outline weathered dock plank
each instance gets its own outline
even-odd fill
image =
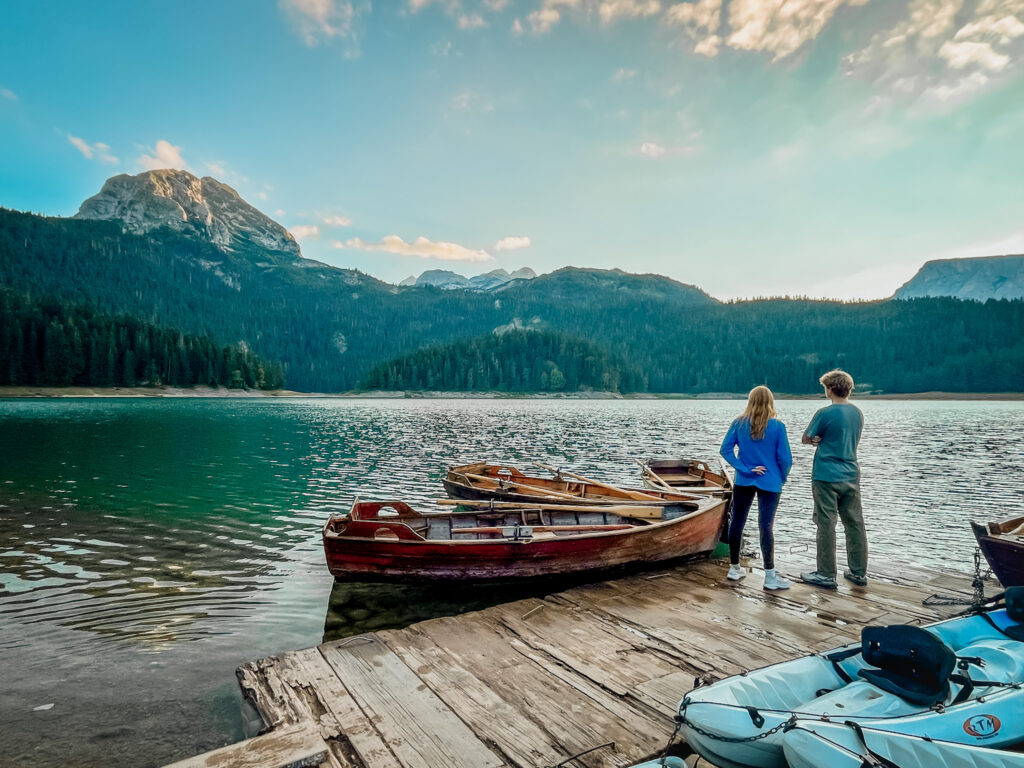
[[[699,676],[712,679],[856,640],[865,624],[935,621],[958,610],[955,606],[925,606],[921,601],[935,592],[970,597],[970,578],[903,568],[874,573],[866,589],[843,583],[833,592],[797,584],[786,592],[763,592],[758,570],[739,583],[725,581],[722,561],[709,561],[616,580],[585,585],[559,593],[331,643],[247,664],[239,670],[239,681],[273,733],[301,730],[318,738],[333,768],[547,768],[565,763],[588,768],[622,768],[659,754],[671,732],[675,706]],[[814,568],[807,554],[786,557],[787,574]],[[191,763],[188,768],[210,765],[247,768],[248,762]]]

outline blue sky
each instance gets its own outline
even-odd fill
[[[5,2],[0,33],[0,206],[68,216],[111,175],[177,166],[224,181],[300,237],[304,255],[394,281],[436,267],[469,274],[528,265],[542,273],[568,264],[666,274],[723,298],[774,295],[874,298],[888,295],[930,258],[1024,252],[1024,0],[697,0],[304,0],[155,3]]]

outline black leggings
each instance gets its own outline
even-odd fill
[[[760,543],[765,569],[774,569],[774,547],[773,524],[781,493],[762,490],[754,486],[734,486],[732,505],[732,517],[729,532],[730,560],[731,564],[738,564],[742,534],[755,493],[758,499],[758,516],[760,532]]]

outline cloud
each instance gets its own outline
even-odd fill
[[[12,91],[4,87],[0,87],[0,98],[11,100],[18,100],[18,96]]]
[[[460,14],[457,21],[457,27],[461,30],[473,30],[483,28],[488,26],[487,21],[479,14],[474,13],[470,14]]]
[[[632,154],[638,154],[648,158],[655,159],[667,156],[688,156],[696,154],[701,151],[701,147],[695,145],[683,146],[675,146],[667,147],[655,141],[646,141],[641,144],[639,148],[632,151]]]
[[[119,159],[111,154],[109,145],[101,142],[90,144],[84,140],[69,133],[67,136],[68,141],[79,150],[82,155],[88,159],[95,159],[102,164],[119,164]]]
[[[527,236],[509,236],[503,238],[496,243],[494,247],[494,251],[506,251],[517,250],[531,246],[531,239]]]
[[[610,24],[620,18],[631,19],[656,15],[661,11],[661,0],[604,0],[597,10],[603,24]]]
[[[492,12],[496,13],[501,11],[509,5],[509,0],[483,0],[483,7]]]
[[[977,42],[967,41],[963,42],[947,41],[939,48],[938,55],[945,60],[952,69],[964,69],[975,63],[985,70],[998,71],[1006,67],[1010,60],[1010,55],[996,53],[991,44],[984,42]]]
[[[322,217],[322,222],[329,227],[346,227],[350,226],[352,222],[350,218],[338,215],[327,215]]]
[[[413,243],[407,243],[398,235],[390,235],[382,238],[379,243],[369,243],[357,238],[332,243],[334,248],[388,253],[424,259],[434,259],[446,261],[486,262],[495,260],[493,256],[484,250],[471,249],[455,243],[441,241],[434,242],[422,236],[418,237]]]
[[[557,9],[553,8],[542,8],[528,14],[526,18],[534,35],[545,34],[550,32],[554,25],[560,21],[561,15]]]
[[[651,158],[655,158],[663,156],[666,152],[666,148],[663,146],[655,142],[644,142],[640,147],[638,151],[641,155]]]
[[[173,145],[165,140],[158,140],[155,149],[147,149],[151,154],[143,154],[137,159],[137,163],[145,170],[156,170],[168,168],[186,170],[191,170],[181,155],[181,147]]]
[[[846,0],[732,0],[729,7],[729,23],[732,30],[726,41],[735,49],[773,53],[776,60],[792,54],[806,42],[817,37],[825,25]],[[861,4],[862,0],[856,0],[850,4]]]
[[[663,16],[663,23],[683,27],[688,37],[696,42],[694,50],[698,54],[713,57],[718,53],[722,40],[718,33],[721,25],[721,16],[722,0],[697,0],[697,2],[682,2],[668,8]]]
[[[457,109],[464,110],[472,110],[482,112],[493,112],[495,108],[493,103],[486,100],[479,94],[471,90],[467,90],[459,93],[452,99],[452,106]]]
[[[995,76],[1008,71],[1021,50],[1018,40],[1024,36],[1024,0],[981,0],[967,4],[962,0],[912,0],[905,18],[891,28],[875,35],[867,46],[847,58],[848,73],[872,79],[874,85],[888,91],[892,100],[908,101],[917,98],[922,102],[941,105],[961,102],[990,87]]]
[[[520,19],[516,18],[513,22],[510,31],[512,35],[517,37],[522,35],[524,32],[524,28]]]
[[[350,0],[279,0],[279,5],[287,14],[293,25],[307,46],[316,46],[322,41],[329,41],[334,38],[354,38],[353,28],[357,13]]]
[[[619,83],[627,82],[633,79],[637,74],[637,70],[635,70],[620,68],[612,75],[612,82]]]
[[[289,232],[298,240],[319,238],[320,233],[319,228],[314,225],[299,225],[289,228]]]
[[[261,191],[257,193],[257,194],[260,199],[264,201],[268,201],[268,196],[266,192]]]

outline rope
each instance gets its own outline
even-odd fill
[[[608,747],[614,748],[615,742],[611,741],[588,749],[575,754],[567,758],[555,765],[549,768],[561,768],[570,762],[580,757],[596,750]]]

